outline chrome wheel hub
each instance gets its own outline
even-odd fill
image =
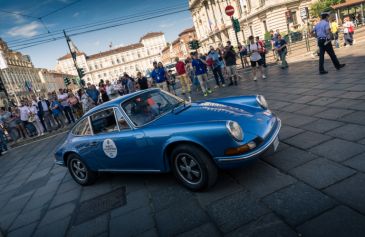
[[[201,182],[202,176],[202,171],[200,166],[196,160],[191,155],[184,153],[180,153],[176,158],[175,163],[175,167],[177,171],[181,178],[182,178],[187,182],[191,184],[196,184],[200,182]]]
[[[87,170],[85,166],[81,161],[77,160],[72,160],[71,167],[72,171],[76,178],[77,178],[82,181],[86,179],[87,175]]]

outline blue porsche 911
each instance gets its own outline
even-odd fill
[[[279,143],[278,134],[281,127],[281,120],[270,111],[263,96],[242,96],[216,99],[190,103],[159,89],[148,89],[123,96],[98,106],[87,112],[73,127],[65,141],[55,153],[56,163],[67,167],[74,180],[81,185],[88,185],[94,183],[99,172],[172,172],[180,183],[192,190],[199,190],[211,187],[216,182],[218,168],[225,169],[239,167],[247,161],[257,157],[269,149],[275,151]]]

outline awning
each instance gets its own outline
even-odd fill
[[[360,5],[361,3],[365,3],[365,0],[346,0],[345,2],[338,4],[332,6],[332,8],[336,10],[337,9],[351,7],[356,5]]]

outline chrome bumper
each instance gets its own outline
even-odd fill
[[[272,129],[275,131],[271,131],[269,136],[263,144],[262,144],[254,150],[250,152],[240,155],[236,156],[216,157],[214,159],[218,164],[235,163],[237,162],[246,160],[257,156],[265,152],[273,143],[278,136],[281,126],[281,120],[277,117],[277,122],[275,127]]]

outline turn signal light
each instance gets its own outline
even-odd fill
[[[234,148],[229,148],[225,151],[225,155],[229,155],[229,156],[242,154],[250,150],[255,148],[256,146],[255,142],[250,142],[250,143]]]

